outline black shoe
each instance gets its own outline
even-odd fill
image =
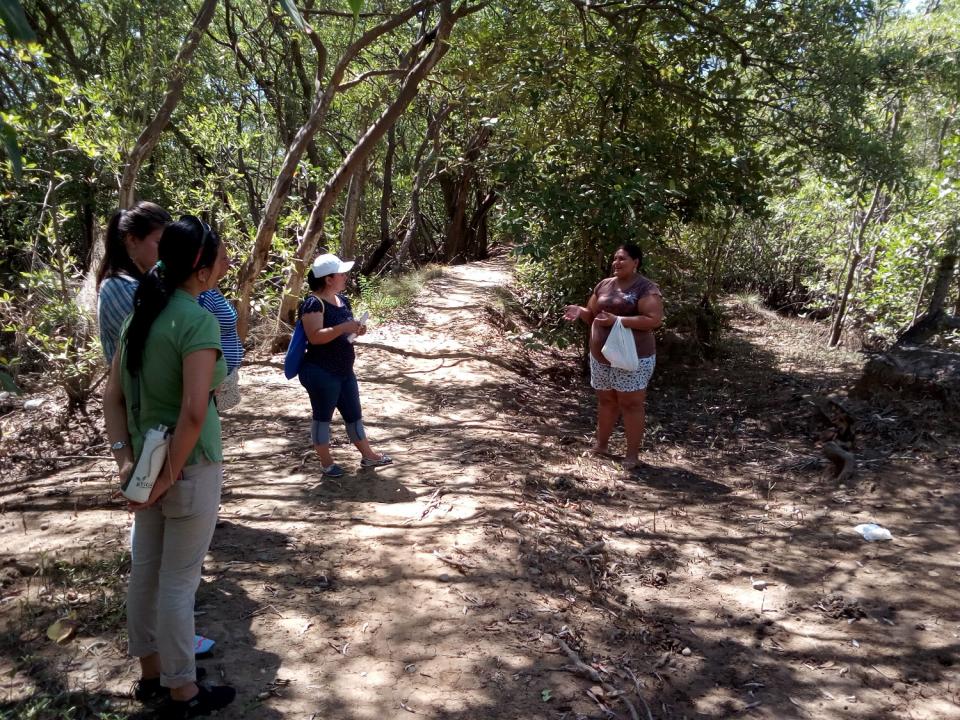
[[[198,685],[199,692],[194,697],[187,701],[177,701],[170,699],[159,708],[158,717],[162,720],[182,720],[207,715],[228,705],[235,699],[236,691],[232,686],[216,686],[210,687]]]
[[[159,678],[152,678],[148,679],[141,679],[135,684],[133,693],[135,700],[145,704],[149,704],[154,703],[169,697],[169,689],[161,686]],[[196,667],[196,681],[199,682],[205,677],[207,673],[205,669],[201,667]]]

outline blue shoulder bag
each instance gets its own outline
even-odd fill
[[[288,380],[296,377],[299,373],[304,356],[307,350],[308,342],[305,330],[304,330],[301,317],[297,322],[287,350],[284,362],[284,372],[285,376]],[[322,309],[324,308],[323,301],[320,300]]]

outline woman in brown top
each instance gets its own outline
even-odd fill
[[[586,306],[570,305],[565,308],[564,319],[572,322],[579,319],[590,326],[590,350],[591,386],[597,391],[598,401],[597,436],[592,452],[602,454],[608,453],[608,442],[618,418],[622,413],[627,445],[624,467],[632,470],[638,463],[638,453],[644,437],[646,388],[655,368],[655,342],[653,331],[661,325],[663,316],[662,296],[658,286],[638,272],[642,259],[641,249],[633,244],[623,244],[616,250],[612,262],[613,276],[603,280],[597,285]],[[640,363],[636,372],[612,367],[601,351],[618,316],[623,326],[632,330]]]

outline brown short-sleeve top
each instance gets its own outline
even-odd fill
[[[638,316],[637,306],[639,300],[649,295],[662,295],[659,287],[649,279],[641,275],[637,275],[635,280],[625,289],[621,289],[615,277],[607,278],[598,283],[593,294],[597,299],[598,311],[604,311],[620,316]],[[602,364],[609,365],[609,361],[604,358],[601,351],[609,335],[611,328],[594,323],[591,328],[590,347],[592,356]],[[642,358],[654,355],[656,351],[654,333],[650,331],[632,330],[636,344],[638,356]]]

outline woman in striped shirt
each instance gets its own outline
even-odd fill
[[[157,262],[159,240],[164,227],[172,218],[162,207],[150,202],[140,201],[127,210],[119,210],[109,221],[106,238],[106,252],[97,274],[98,302],[98,320],[102,347],[107,364],[111,363],[118,341],[122,323],[133,310],[134,296],[141,278]]]
[[[237,332],[237,314],[235,309],[217,289],[213,288],[200,294],[198,301],[201,306],[215,316],[220,327],[220,334],[223,356],[227,364],[228,374],[215,391],[215,400],[217,408],[221,413],[234,407],[240,402],[239,369],[244,353],[243,347]],[[223,270],[225,273],[228,266],[225,262]]]

